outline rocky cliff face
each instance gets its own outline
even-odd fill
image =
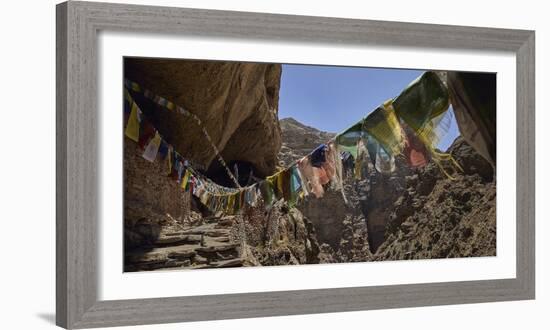
[[[125,58],[125,77],[183,107],[200,118],[226,162],[243,161],[251,163],[254,167],[258,176],[271,174],[277,165],[277,154],[281,145],[280,129],[277,123],[278,100],[281,71],[281,65],[275,64],[159,59]],[[142,109],[168,141],[181,153],[206,168],[210,168],[215,171],[219,165],[213,162],[215,154],[197,125],[187,118],[170,111],[154,111],[145,105]]]
[[[403,188],[389,209],[382,213],[388,220],[384,233],[384,239],[377,251],[376,260],[391,260],[482,256],[496,256],[496,189],[492,166],[471,148],[460,136],[448,150],[463,167],[464,173],[456,173],[454,181],[445,177],[435,164],[431,163],[426,168],[414,172],[404,177]]]
[[[309,198],[297,207],[308,221],[313,224],[321,250],[320,257],[321,262],[335,262],[432,258],[472,256],[487,256],[496,254],[496,189],[493,179],[493,168],[467,144],[458,137],[449,150],[464,169],[464,173],[458,173],[454,180],[446,178],[434,163],[420,169],[412,169],[405,165],[401,159],[397,159],[397,171],[388,176],[376,172],[369,163],[363,168],[364,178],[356,181],[350,176],[346,177],[344,186],[348,204],[344,203],[340,192],[328,191],[322,199]],[[283,144],[281,159],[285,162],[287,158],[296,158],[306,154],[318,145],[327,141],[333,135],[301,124],[293,120],[286,119],[281,121]]]

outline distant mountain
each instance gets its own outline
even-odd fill
[[[281,130],[282,140],[282,146],[278,155],[279,165],[285,167],[302,157],[308,154],[319,145],[325,143],[336,135],[335,133],[325,132],[303,124],[290,117],[279,120]]]

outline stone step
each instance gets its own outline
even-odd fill
[[[225,236],[220,236],[222,237],[214,237],[209,239],[210,241],[224,243],[228,243],[232,240],[230,238]]]
[[[208,264],[208,259],[197,254],[193,258],[193,264],[196,265],[204,265]]]
[[[239,256],[237,251],[233,251],[230,250],[222,252],[217,252],[211,257],[211,261],[214,262],[219,261],[223,261],[233,259]]]
[[[231,217],[227,216],[229,217],[220,218],[216,223],[216,228],[220,228],[225,227],[232,226],[234,222],[234,217]]]
[[[187,267],[191,265],[191,260],[187,259],[187,260],[178,261],[180,260],[168,259],[164,266],[165,267]]]
[[[200,247],[200,245],[184,245],[180,246],[163,247],[154,248],[149,251],[138,250],[130,252],[125,255],[126,262],[132,264],[136,264],[157,263],[165,261],[172,256],[175,258],[191,258],[196,254],[195,249],[196,247]]]
[[[235,267],[239,267],[243,266],[243,263],[241,259],[239,258],[236,258],[232,259],[222,261],[214,262],[213,262],[208,265],[209,267],[214,268],[222,268]]]
[[[196,256],[196,252],[193,250],[183,250],[181,251],[174,251],[167,254],[167,257],[173,259],[189,259],[193,258],[193,260]]]
[[[134,264],[125,266],[125,271],[150,271],[163,269],[180,268],[187,268],[191,266],[191,260],[180,260],[168,259],[162,262],[143,264]]]
[[[149,270],[173,267],[185,267],[194,265],[213,264],[217,268],[217,262],[230,260],[239,257],[238,244],[234,243],[211,242],[212,238],[205,247],[198,244],[189,244],[174,246],[157,247],[148,251],[140,250],[133,251],[125,255],[125,264],[133,267],[137,269]]]
[[[163,238],[168,241],[173,237],[184,237],[189,236],[188,238],[192,240],[197,235],[203,235],[207,236],[216,237],[230,236],[231,230],[228,228],[220,227],[216,228],[212,227],[213,228],[206,228],[199,227],[195,228],[182,231],[174,232],[168,232],[162,233],[159,237]],[[173,239],[176,240],[178,239]]]
[[[210,246],[200,247],[199,247],[194,250],[198,253],[207,253],[224,252],[230,250],[236,250],[239,245],[239,244],[234,243],[236,244],[223,244]]]
[[[229,236],[231,231],[230,229],[223,226],[220,226],[216,223],[212,223],[210,224],[206,224],[194,227],[185,228],[181,231],[170,233],[164,233],[165,236],[174,236],[195,235],[202,235],[214,237]]]
[[[131,251],[125,254],[125,271],[135,271],[182,268],[187,269],[238,267],[243,265],[240,256],[239,244],[232,241],[231,236],[231,230],[234,220],[233,215],[223,217],[212,217],[198,226],[176,227],[163,229],[151,249],[144,249]]]
[[[178,234],[180,235],[162,235],[156,240],[154,244],[158,246],[159,245],[174,245],[193,244],[200,243],[201,241],[201,235],[184,235]]]
[[[215,229],[217,230],[213,230],[204,232],[205,237],[206,236],[215,237],[226,237],[230,236],[230,230],[222,229]]]

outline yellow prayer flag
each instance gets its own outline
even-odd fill
[[[226,208],[226,213],[228,214],[232,214],[233,212],[235,201],[235,194],[232,194],[228,196],[228,200]]]
[[[278,190],[280,195],[283,196],[284,196],[284,192],[285,188],[283,184],[283,180],[282,175],[283,172],[279,172],[278,174],[277,172],[277,179],[276,177],[277,183],[277,190]]]
[[[129,138],[136,142],[139,142],[139,121],[138,112],[140,111],[136,103],[134,102],[133,101],[131,111],[125,131],[125,135]]]
[[[190,176],[190,172],[187,168],[184,175],[184,176],[181,183],[181,187],[185,190],[186,190],[188,182],[189,176]]]
[[[378,108],[367,117],[364,122],[364,127],[368,134],[375,138],[380,145],[384,148],[386,152],[392,155],[400,154],[402,152],[404,145],[404,139],[401,126],[390,101],[386,101],[383,106]]]

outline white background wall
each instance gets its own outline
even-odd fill
[[[0,135],[2,139],[0,181],[0,300],[3,312],[0,318],[0,329],[53,329],[55,305],[55,45],[55,1],[6,1],[1,11],[0,92],[1,98]],[[547,92],[550,88],[549,70],[550,60],[550,27],[548,13],[543,1],[517,1],[509,5],[502,1],[488,2],[464,0],[451,2],[435,1],[320,1],[247,1],[243,0],[223,1],[135,1],[116,2],[139,3],[217,9],[388,20],[526,29],[536,29],[537,67],[536,87],[537,102],[537,299],[533,301],[496,303],[344,313],[148,326],[140,327],[146,329],[259,329],[308,328],[326,329],[345,328],[472,329],[483,328],[516,329],[547,329],[550,325],[550,280],[550,240],[544,238],[549,234],[549,207],[545,187],[548,182],[548,155],[545,151],[545,141],[549,140],[550,130],[543,125],[549,120]]]

